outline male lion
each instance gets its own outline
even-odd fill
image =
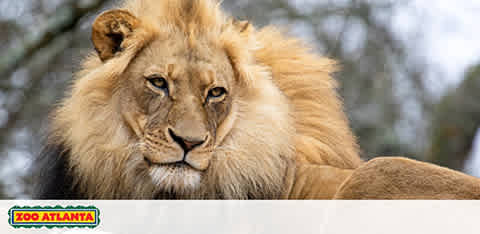
[[[143,199],[249,199],[314,198],[319,199],[338,198],[350,198],[350,190],[383,169],[367,171],[367,176],[353,169],[362,168],[355,139],[352,134],[335,89],[336,84],[329,74],[336,69],[334,61],[311,54],[308,47],[270,27],[258,30],[248,23],[233,20],[225,15],[215,0],[127,0],[121,8],[104,12],[93,22],[92,39],[96,51],[86,58],[66,98],[53,113],[48,145],[40,158],[44,165],[40,170],[41,182],[37,192],[38,198]],[[361,198],[379,189],[372,187],[351,198]]]

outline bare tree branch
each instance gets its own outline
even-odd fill
[[[91,11],[100,8],[107,0],[93,0],[84,5],[79,4],[79,1],[71,1],[59,9],[58,9],[56,14],[50,18],[42,28],[39,33],[33,33],[29,35],[22,46],[18,48],[13,48],[3,54],[0,60],[0,77],[9,77],[21,64],[27,60],[38,50],[46,46],[57,36],[71,30],[84,15]]]
[[[29,103],[31,103],[33,98],[37,97],[37,93],[36,91],[44,76],[49,70],[49,65],[66,49],[72,44],[72,33],[67,33],[67,34],[60,36],[53,40],[51,44],[45,48],[39,50],[38,56],[34,56],[30,63],[28,64],[32,72],[27,86],[21,90],[22,94],[16,102],[18,105],[13,109],[8,110],[8,121],[0,127],[0,147],[5,147],[8,138],[17,125],[17,124]]]

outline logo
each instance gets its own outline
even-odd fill
[[[39,228],[43,227],[50,228],[65,228],[63,227],[72,228],[94,228],[98,226],[100,222],[99,217],[100,213],[99,209],[93,206],[83,207],[85,206],[77,206],[75,207],[71,206],[63,207],[59,206],[51,207],[48,206],[44,207],[39,206],[31,207],[26,206],[22,207],[16,206],[9,209],[9,224],[15,228]]]

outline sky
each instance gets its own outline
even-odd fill
[[[417,55],[422,57],[434,66],[434,70],[439,71],[445,76],[446,80],[439,80],[434,77],[436,73],[430,73],[432,83],[439,82],[440,86],[432,85],[441,89],[440,91],[444,91],[443,89],[457,85],[461,79],[464,72],[469,66],[480,62],[480,43],[478,43],[480,36],[480,32],[477,28],[477,23],[480,19],[480,1],[474,0],[438,0],[434,1],[414,0],[398,10],[393,23],[398,33],[405,34],[404,40],[419,40],[415,43],[419,46],[419,51],[416,51]],[[424,36],[419,38],[412,37],[412,32],[418,28],[418,24],[421,24],[424,30]]]
[[[476,136],[474,146],[471,153],[470,159],[466,162],[466,166],[465,171],[469,174],[480,178],[480,131],[479,131]]]

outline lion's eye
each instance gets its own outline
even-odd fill
[[[219,98],[223,97],[226,93],[226,89],[222,87],[218,87],[211,89],[208,94],[208,99],[213,98]]]
[[[168,90],[168,84],[166,80],[162,77],[154,76],[155,77],[151,77],[147,78],[149,83],[156,88],[164,90]]]

